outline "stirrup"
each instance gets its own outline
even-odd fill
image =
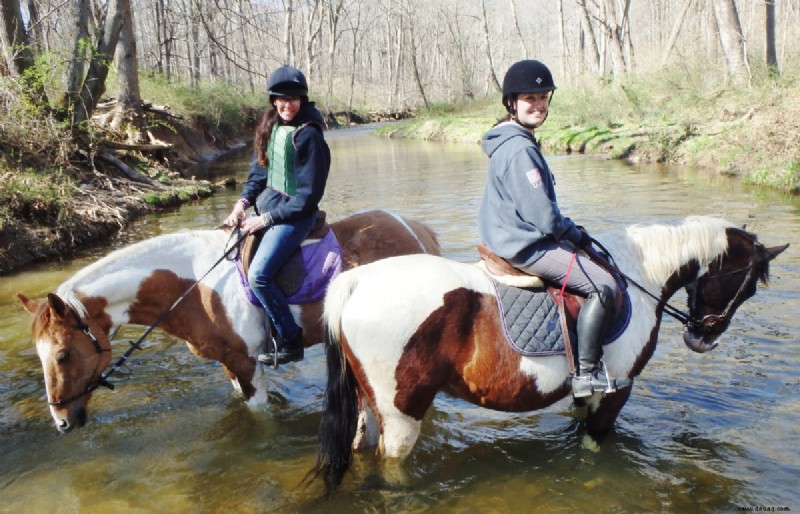
[[[283,343],[280,348],[274,337],[270,340],[272,348],[268,350],[264,353],[257,356],[257,360],[262,363],[275,369],[280,365],[303,360],[304,356],[304,349],[300,335],[290,344]]]
[[[573,396],[576,398],[582,398],[590,396],[597,392],[603,392],[607,394],[615,393],[620,389],[624,389],[632,386],[633,382],[633,378],[611,378],[608,374],[604,362],[601,360],[597,369],[590,374],[578,375],[574,376],[572,382]]]

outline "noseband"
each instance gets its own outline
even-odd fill
[[[98,340],[91,331],[89,327],[80,317],[71,306],[69,309],[75,321],[74,328],[81,330],[89,339],[98,355],[98,360],[92,375],[93,377],[97,374],[100,364],[100,354],[107,352],[111,352],[110,348],[106,349],[102,348]],[[114,386],[101,375],[98,379],[89,384],[84,391],[68,398],[57,401],[47,401],[50,406],[61,407],[90,393],[101,386],[114,390]]]
[[[755,269],[755,262],[756,250],[761,243],[755,242],[753,253],[747,266],[712,276],[707,275],[699,276],[690,284],[686,288],[689,295],[689,316],[685,327],[692,332],[698,334],[706,335],[719,323],[728,321],[731,314],[731,310],[739,303],[740,299],[744,293],[746,287],[752,279]],[[729,300],[722,313],[705,315],[700,319],[695,315],[697,299],[697,288],[701,283],[702,280],[709,281],[740,273],[747,271],[745,278],[741,283],[735,295]]]

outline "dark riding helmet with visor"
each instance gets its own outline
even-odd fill
[[[531,93],[552,92],[556,89],[551,72],[546,65],[537,60],[522,60],[513,64],[506,73],[503,82],[503,91],[502,103],[510,114],[514,115],[514,108],[512,103],[518,94],[525,93]]]
[[[308,86],[306,78],[300,70],[291,66],[282,66],[271,73],[268,79],[268,93],[271,98],[276,97],[296,96],[303,97],[308,97]]]

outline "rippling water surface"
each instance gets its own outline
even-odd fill
[[[668,318],[662,327],[659,347],[638,382],[612,433],[597,450],[588,449],[566,403],[530,414],[497,413],[442,396],[425,419],[419,444],[403,465],[388,465],[361,454],[338,495],[321,501],[319,486],[297,487],[316,460],[316,437],[325,371],[321,347],[312,347],[303,363],[283,367],[275,376],[269,406],[252,412],[234,393],[218,364],[193,357],[183,343],[156,331],[126,369],[114,377],[117,389],[94,394],[88,426],[63,436],[56,433],[46,406],[41,368],[28,334],[29,316],[16,302],[16,291],[38,298],[113,248],[95,248],[79,259],[38,266],[0,280],[0,512],[514,512],[734,512],[759,507],[800,509],[796,491],[800,474],[800,337],[800,257],[800,200],[745,187],[729,179],[677,167],[637,166],[579,156],[549,158],[556,175],[560,202],[565,213],[594,232],[639,222],[674,222],[690,214],[719,214],[756,232],[766,245],[793,243],[771,266],[772,282],[739,310],[721,345],[710,354],[694,354],[683,345],[678,324]],[[438,233],[447,257],[462,261],[475,261],[476,217],[487,163],[478,146],[383,140],[359,130],[327,133],[335,161],[323,206],[333,221],[361,209],[380,207],[429,223]],[[172,213],[150,216],[124,233],[114,247],[166,232],[215,226],[228,212],[239,191],[231,191]],[[245,177],[248,157],[243,154],[214,169],[218,173]],[[123,336],[137,338],[141,327],[127,327]]]

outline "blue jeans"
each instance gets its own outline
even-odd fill
[[[316,219],[316,213],[291,222],[277,224],[269,228],[265,233],[256,251],[248,272],[248,281],[253,292],[265,309],[280,336],[283,341],[291,341],[300,335],[301,329],[294,320],[285,296],[275,282],[275,278],[280,268],[308,235]]]

